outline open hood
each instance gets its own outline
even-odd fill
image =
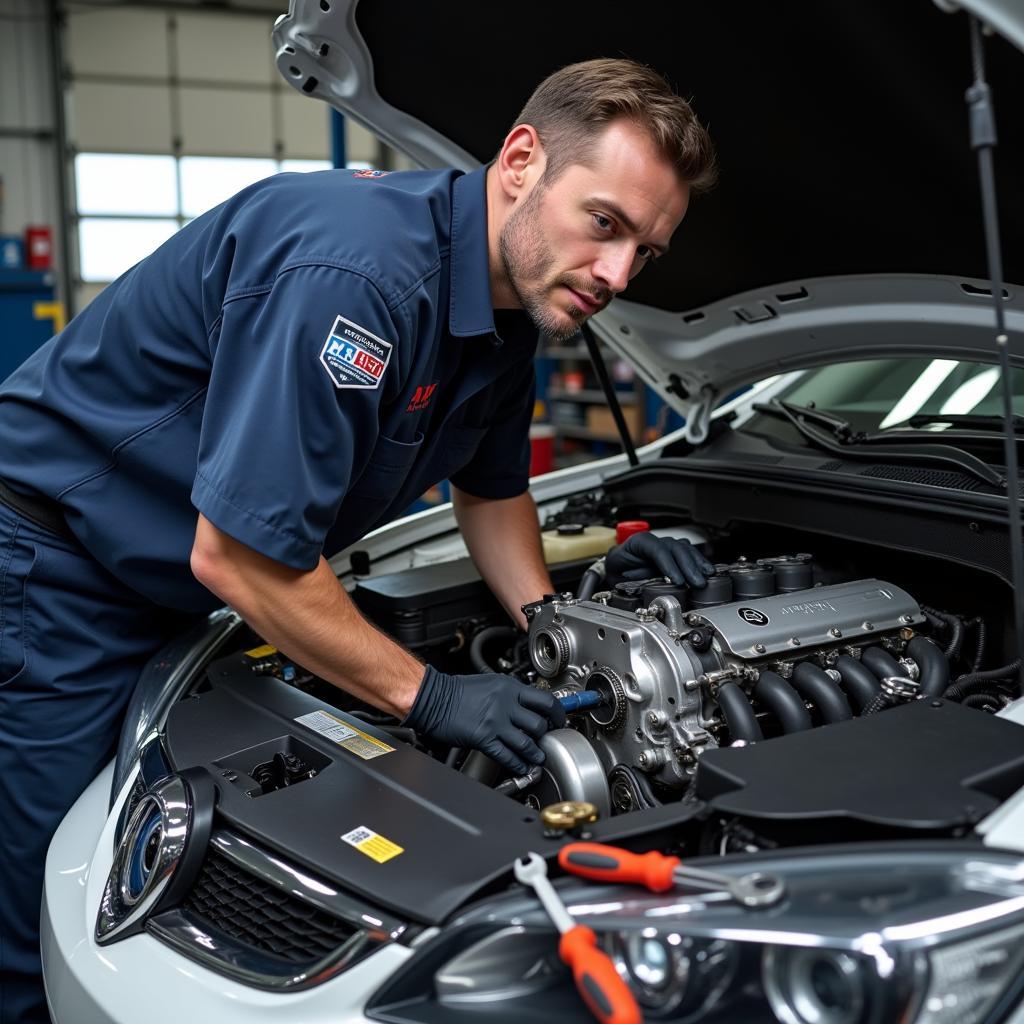
[[[598,334],[637,367],[644,381],[687,417],[696,441],[711,404],[730,389],[780,371],[846,359],[924,353],[994,361],[996,357],[975,156],[969,146],[964,92],[973,76],[966,10],[993,30],[986,42],[987,76],[992,88],[1000,137],[995,157],[1009,306],[1008,325],[1015,362],[1024,365],[1024,298],[1012,283],[1024,285],[1024,121],[1016,108],[1024,91],[1024,8],[1017,0],[905,1],[796,0],[786,4],[621,5],[595,1],[585,9],[534,2],[508,9],[457,0],[439,6],[412,0],[293,0],[273,31],[281,74],[297,89],[332,105],[423,165],[471,168],[491,158],[535,84],[558,66],[595,56],[626,55],[658,68],[692,101],[719,148],[720,184],[708,195],[697,197],[675,237],[672,252],[642,274],[593,324]]]

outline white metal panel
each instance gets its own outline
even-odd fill
[[[181,129],[183,153],[205,155],[269,156],[273,153],[272,98],[270,90],[219,89],[182,86],[180,90]]]
[[[165,153],[169,151],[172,132],[170,91],[167,85],[127,85],[90,82],[78,82],[69,95],[68,114],[69,136],[77,150],[91,152]]]
[[[165,78],[169,73],[166,13],[119,6],[110,10],[94,7],[69,11],[66,38],[66,58],[73,76],[82,74],[125,75]]]
[[[177,35],[178,74],[183,81],[194,80],[245,83],[276,84],[278,76],[274,62],[270,35],[274,20],[273,16],[224,15],[180,13],[176,15]]]

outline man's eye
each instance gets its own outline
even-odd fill
[[[601,231],[609,231],[613,226],[613,222],[607,217],[594,213],[592,217],[595,224]]]
[[[654,250],[647,246],[643,245],[638,247],[637,251],[637,255],[647,263],[654,263],[658,257]]]

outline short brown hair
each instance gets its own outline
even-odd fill
[[[629,59],[600,58],[565,66],[540,82],[514,123],[533,125],[539,136],[548,161],[544,177],[551,183],[572,163],[586,163],[593,140],[614,120],[624,117],[646,130],[694,193],[711,188],[717,177],[713,143],[688,102],[674,92],[666,80],[654,69]]]

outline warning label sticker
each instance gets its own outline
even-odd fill
[[[378,389],[391,356],[392,344],[378,337],[362,327],[339,315],[336,319],[320,353],[320,361],[330,376],[336,388]]]
[[[364,826],[360,826],[341,836],[341,839],[378,863],[383,863],[404,852],[403,848]]]
[[[297,717],[295,721],[309,728],[361,758],[367,760],[392,752],[395,748],[374,737],[351,726],[325,711],[319,710]]]

